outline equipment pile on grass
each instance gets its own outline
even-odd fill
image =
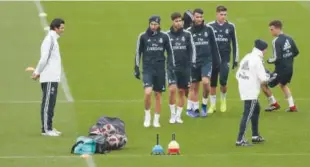
[[[87,154],[103,154],[109,152],[113,150],[118,150],[124,148],[127,142],[127,138],[125,130],[125,122],[118,118],[104,116],[99,119],[98,120],[96,124],[92,126],[89,130],[89,135],[87,136],[81,136],[77,138],[76,143],[72,146],[71,151],[72,154],[80,154],[78,155]]]

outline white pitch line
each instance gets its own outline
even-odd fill
[[[134,103],[143,102],[143,99],[139,100],[127,100],[123,99],[125,100],[76,100],[74,103]],[[0,101],[0,104],[34,104],[41,103],[41,101],[33,100],[35,101],[30,101],[16,100],[18,101],[12,100],[14,101]],[[71,103],[73,102],[70,102],[66,100],[58,100],[57,103]]]
[[[131,99],[133,100],[119,99],[112,100],[106,99],[99,99],[97,100],[75,100],[74,103],[99,103],[97,104],[103,103],[107,103],[105,104],[112,103],[139,103],[143,102],[143,99]],[[27,100],[9,100],[5,101],[0,101],[0,104],[34,104],[41,103],[41,101],[39,101],[33,100],[35,101]],[[296,98],[295,101],[310,101],[310,98]],[[57,103],[73,103],[67,100],[58,100]],[[234,98],[228,98],[227,101],[241,101],[240,99]],[[166,101],[168,100],[163,100]]]
[[[39,0],[34,1],[34,2],[37,8],[39,17],[40,17],[41,24],[46,33],[48,33],[49,28],[48,24],[49,25],[46,18],[47,14],[44,11],[43,7],[40,2],[40,0]],[[68,83],[65,72],[64,71],[63,64],[62,66],[62,70],[61,81],[60,83],[62,87],[65,94],[66,100],[69,102],[73,102],[74,100],[74,99],[70,91]]]
[[[47,1],[70,2],[92,2],[90,1],[99,2],[150,2],[150,0],[43,0],[49,2]],[[222,1],[235,2],[233,1],[240,2],[258,2],[270,2],[270,0],[220,0]],[[274,0],[272,1],[281,2],[292,2],[292,0]],[[194,1],[202,2],[206,2],[211,1],[209,2],[214,2],[214,0],[196,0]],[[16,1],[21,2],[19,1],[25,2],[32,1],[34,0],[9,0],[12,1],[12,2]],[[184,1],[187,2],[190,0],[169,0],[172,1],[176,2],[180,2]],[[155,0],[159,2],[163,1],[166,2],[166,0]],[[310,0],[297,0],[300,1],[306,1],[308,2]],[[0,0],[0,2],[3,1],[7,2],[8,0]]]
[[[239,157],[248,156],[263,156],[261,157],[268,156],[280,157],[283,156],[310,156],[310,153],[305,152],[297,153],[247,153],[233,152],[231,153],[215,153],[195,154],[182,154],[178,156],[183,157],[206,157],[225,156],[241,156]],[[63,155],[55,156],[57,155],[51,156],[41,156],[37,155],[39,156],[0,156],[0,159],[58,159],[63,159],[78,158],[82,158],[78,155]],[[112,154],[107,153],[109,154],[95,155],[95,157],[100,158],[98,157],[107,158],[136,158],[155,157],[161,157],[159,156],[153,156],[149,154],[116,154],[110,153]],[[170,155],[160,155],[166,157]],[[177,156],[171,156],[174,157],[179,157]],[[91,155],[88,159],[92,157]]]
[[[97,165],[96,166],[94,159],[93,161],[93,157],[91,154],[89,157],[85,158],[86,163],[88,167],[96,167]]]

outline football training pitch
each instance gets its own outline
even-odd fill
[[[60,88],[55,114],[55,127],[64,133],[61,137],[45,137],[40,135],[40,104],[41,96],[40,83],[30,80],[30,74],[23,70],[28,66],[35,66],[40,56],[40,45],[45,33],[43,29],[44,24],[39,16],[38,6],[33,2],[0,2],[1,39],[0,44],[0,72],[1,76],[0,89],[0,167],[89,167],[83,158],[69,154],[71,147],[79,135],[87,135],[88,128],[101,116],[105,115],[119,117],[125,121],[128,140],[127,148],[104,155],[97,155],[93,158],[97,166],[138,167],[198,167],[202,166],[223,167],[292,167],[308,167],[310,162],[310,130],[309,125],[310,113],[307,105],[310,101],[308,86],[310,82],[309,71],[309,55],[310,23],[310,3],[306,2],[42,2],[49,23],[55,17],[64,18],[66,22],[65,35],[59,39],[63,65],[70,90]],[[300,54],[295,60],[294,75],[290,86],[300,113],[286,113],[287,102],[279,88],[272,89],[280,104],[282,110],[272,113],[261,112],[260,131],[267,141],[263,144],[245,148],[235,148],[235,142],[242,113],[243,104],[239,99],[236,80],[234,76],[236,71],[231,70],[228,83],[227,113],[218,112],[206,118],[191,119],[183,113],[184,125],[170,125],[168,121],[170,114],[168,103],[168,92],[163,94],[164,99],[162,105],[161,128],[143,128],[144,111],[142,82],[135,79],[133,73],[136,42],[139,33],[146,30],[149,16],[156,14],[162,17],[161,28],[167,31],[171,24],[170,13],[177,11],[182,12],[199,7],[205,10],[205,20],[209,22],[215,19],[215,7],[220,4],[228,7],[228,19],[235,23],[239,42],[240,57],[251,51],[255,38],[261,38],[269,42],[268,57],[272,55],[271,43],[272,39],[269,32],[268,23],[274,19],[282,19],[284,26],[284,32],[292,36],[300,49]],[[155,144],[155,133],[161,134],[161,144],[166,148],[174,131],[181,148],[182,156],[150,156],[151,149]],[[267,100],[261,92],[260,100],[262,109],[267,106]],[[267,65],[268,69],[273,69],[273,65]],[[70,95],[72,95],[74,102],[70,102]]]

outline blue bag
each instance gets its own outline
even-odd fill
[[[96,141],[92,138],[84,136],[81,136],[77,138],[76,142],[73,146],[71,150],[71,153],[74,154],[80,154],[78,155],[87,154],[94,154],[96,151]]]

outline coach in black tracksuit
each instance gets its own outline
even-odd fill
[[[61,19],[54,19],[51,24],[49,32],[44,39],[41,46],[41,57],[39,62],[33,74],[32,78],[36,80],[36,79],[40,78],[41,86],[43,94],[41,110],[42,135],[47,136],[58,136],[62,133],[53,128],[53,124],[54,110],[56,103],[58,84],[61,78],[61,60],[58,42],[57,40],[64,31],[64,26],[65,22]]]

